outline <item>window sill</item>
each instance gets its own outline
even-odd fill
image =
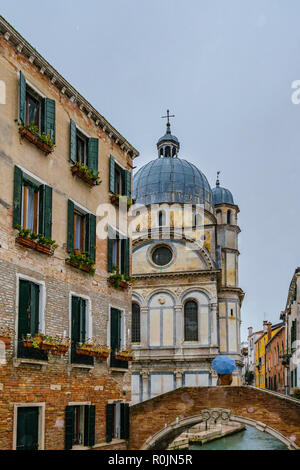
[[[71,168],[72,174],[75,175],[90,186],[91,187],[93,187],[97,185],[97,184],[96,180],[94,180],[85,175],[76,165],[73,165]]]
[[[118,290],[128,290],[130,285],[130,284],[125,281],[121,281],[118,287],[115,286],[115,282],[116,282],[114,278],[108,278],[108,281],[111,286]]]
[[[111,367],[108,369],[112,372],[121,373],[125,373],[129,371],[129,368],[123,368]]]
[[[27,365],[34,365],[39,366],[42,368],[48,365],[48,361],[41,361],[32,359],[20,358],[14,358],[13,361],[13,366],[17,368],[24,364]]]
[[[16,242],[21,245],[27,247],[44,254],[51,256],[53,255],[53,250],[52,252],[51,248],[45,246],[37,243],[32,240],[22,237],[17,237]]]
[[[84,266],[80,267],[75,265],[71,262],[67,262],[65,263],[77,270],[82,271],[86,273],[90,274],[92,267],[82,265]]]
[[[78,364],[70,364],[70,368],[71,370],[76,369],[83,369],[90,370],[94,369],[94,365]]]
[[[123,444],[127,442],[126,440],[122,439],[114,439],[109,443],[105,442],[103,443],[97,444],[90,449],[96,449],[103,448],[114,445]]]
[[[41,150],[47,155],[53,152],[53,147],[52,147],[45,143],[41,141],[39,137],[36,136],[30,131],[25,127],[21,129],[20,130],[20,134],[21,138],[24,138],[29,142],[33,144]]]

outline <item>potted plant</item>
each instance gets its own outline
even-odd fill
[[[70,338],[66,337],[61,337],[57,336],[54,338],[55,348],[52,352],[53,355],[60,356],[65,356],[69,349],[71,344],[71,342]]]
[[[111,349],[106,346],[95,346],[95,350],[94,348],[96,354],[95,355],[96,359],[100,361],[105,361],[109,356],[111,352]]]
[[[4,343],[6,349],[9,349],[11,342],[11,338],[13,337],[15,333],[13,329],[9,327],[3,326],[4,327],[0,327],[0,342]]]
[[[121,195],[119,194],[117,195],[111,195],[111,203],[117,207],[121,206],[120,205],[120,199],[122,198],[126,198],[127,209],[128,211],[133,204],[133,202],[131,198],[127,198],[125,195]]]
[[[75,251],[69,256],[71,257],[67,258],[65,262],[75,268],[79,269],[88,273],[92,276],[94,276],[95,272],[95,268],[94,267],[95,263],[94,260],[90,259],[88,253],[82,252],[84,253],[78,252],[80,253],[76,253]]]
[[[124,349],[126,350],[116,351],[115,353],[115,357],[117,360],[124,361],[128,362],[133,361],[134,357],[134,355],[131,349]]]
[[[91,186],[93,186],[100,185],[102,181],[100,181],[99,174],[100,173],[88,167],[89,166],[83,165],[79,162],[76,162],[71,168],[72,173],[83,180],[84,181]]]
[[[21,138],[24,138],[35,145],[43,151],[47,155],[51,153],[54,149],[55,145],[52,136],[49,134],[41,133],[41,132],[38,126],[36,126],[34,122],[25,125],[24,121],[17,121],[19,126],[19,131]]]
[[[19,231],[16,241],[20,244],[24,246],[29,247],[38,251],[46,254],[50,256],[52,255],[58,246],[55,241],[50,238],[47,238],[39,234],[37,234],[33,231],[29,229],[24,229],[19,225],[17,225],[16,228]]]
[[[92,352],[93,345],[90,340],[86,340],[88,341],[81,343],[77,343],[76,348],[76,353],[80,355],[82,355],[93,356]]]
[[[121,288],[124,289],[128,289],[131,282],[132,282],[132,278],[123,274],[120,274],[119,270],[119,266],[114,265],[112,270],[112,274],[108,279],[111,285],[117,289]]]

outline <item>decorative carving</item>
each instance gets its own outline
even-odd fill
[[[230,419],[232,414],[231,410],[225,409],[206,409],[201,412],[201,415],[204,421],[208,422],[217,423],[224,422],[228,422]]]
[[[160,296],[159,299],[158,298],[160,304],[163,305],[166,303],[166,298],[164,296]]]

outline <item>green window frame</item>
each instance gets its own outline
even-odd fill
[[[107,404],[106,409],[106,442],[109,443],[115,438],[118,438],[126,440],[130,438],[130,411],[129,404]],[[120,408],[120,422],[117,424],[120,430],[120,435],[116,437],[115,430],[115,424],[116,408],[118,405]]]
[[[75,121],[71,119],[70,122],[70,161],[75,165],[78,160],[77,151],[78,139],[81,139],[84,143],[84,149],[85,155],[84,160],[85,160],[84,164],[90,169],[98,173],[99,147],[99,139],[85,136],[77,127]]]
[[[96,216],[90,213],[84,213],[79,209],[75,205],[75,204],[72,200],[68,200],[68,212],[67,235],[67,249],[69,253],[73,253],[75,248],[75,228],[74,219],[76,211],[80,213],[84,219],[84,241],[85,251],[94,262],[96,261],[96,227],[97,223],[96,220]]]
[[[112,273],[116,258],[120,260],[119,267],[120,273],[129,276],[130,274],[130,239],[125,237],[112,227],[108,225],[108,244],[107,267],[108,273]],[[118,251],[118,255],[116,255],[116,251]]]
[[[85,447],[93,447],[95,444],[95,428],[96,406],[94,405],[83,405],[79,406],[84,410],[84,439],[83,443]],[[72,450],[74,443],[75,414],[76,406],[67,406],[65,412],[65,450]]]
[[[89,312],[88,311],[87,300],[83,298],[72,295],[71,308],[71,364],[81,364],[93,366],[94,364],[94,358],[89,356],[84,356],[76,353],[77,343],[82,343],[89,339],[88,336],[87,326],[89,321],[88,316]]]
[[[131,172],[120,167],[112,155],[111,154],[109,162],[109,190],[111,194],[118,195],[127,196],[128,199],[131,199],[132,195],[132,176]],[[118,184],[118,179],[122,180]],[[121,191],[118,190],[121,186]]]

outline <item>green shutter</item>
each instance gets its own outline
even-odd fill
[[[13,225],[14,229],[17,225],[22,225],[21,221],[22,205],[22,192],[23,178],[23,174],[21,170],[16,165],[14,168],[14,188],[13,209]]]
[[[92,214],[87,214],[89,215],[86,215],[86,250],[89,254],[89,256],[94,262],[96,258],[96,218],[97,217]]]
[[[112,441],[114,432],[114,427],[113,418],[115,405],[113,404],[107,404],[106,409],[106,442],[109,443]]]
[[[87,165],[89,168],[98,172],[98,154],[99,140],[96,138],[89,138],[88,141],[88,148]]]
[[[113,229],[109,226],[108,227],[108,250],[107,254],[108,262],[108,268],[107,268],[109,273],[112,273],[113,267],[113,242],[115,238],[115,233]]]
[[[41,185],[39,189],[39,233],[47,238],[52,238],[52,188],[45,185]]]
[[[127,404],[121,404],[121,427],[120,438],[123,439],[129,439],[129,405]]]
[[[39,286],[35,284],[31,283],[30,284],[30,332],[33,336],[39,332]]]
[[[132,182],[131,179],[131,172],[127,170],[125,170],[125,194],[127,197],[127,198],[131,199],[132,194],[131,189]]]
[[[85,406],[85,415],[84,420],[85,418],[84,437],[84,445],[89,447],[93,447],[95,444],[95,411],[96,407],[94,406]]]
[[[43,123],[42,130],[46,135],[50,135],[53,140],[54,145],[55,144],[56,134],[56,101],[48,98],[43,99],[43,120],[42,118]]]
[[[74,164],[76,161],[76,145],[77,147],[76,140],[76,125],[74,121],[72,119],[70,122],[70,159]]]
[[[121,259],[122,263],[121,268],[121,273],[127,275],[125,276],[129,276],[130,270],[130,257],[129,259],[130,251],[130,246],[129,239],[122,239],[121,244],[121,251],[122,249],[121,255]]]
[[[65,420],[65,450],[71,450],[73,445],[74,433],[75,412],[75,407],[73,406],[68,406],[66,407]]]
[[[84,299],[80,298],[79,301],[79,327],[80,331],[79,342],[83,342],[87,339],[86,328],[86,302]]]
[[[110,166],[109,187],[109,191],[114,194],[115,192],[115,161],[113,157],[111,155],[110,158]]]
[[[68,200],[68,220],[67,239],[67,248],[69,253],[73,252],[74,250],[74,203],[70,200]]]
[[[20,343],[22,338],[23,337],[30,333],[29,321],[28,320],[29,316],[30,298],[31,283],[28,281],[20,280],[19,285],[19,301],[18,324],[18,339]]]
[[[111,348],[112,350],[119,349],[121,345],[121,313],[119,310],[115,309],[111,309]]]
[[[20,70],[19,90],[19,118],[24,124],[26,121],[26,81],[25,77],[21,71]]]

